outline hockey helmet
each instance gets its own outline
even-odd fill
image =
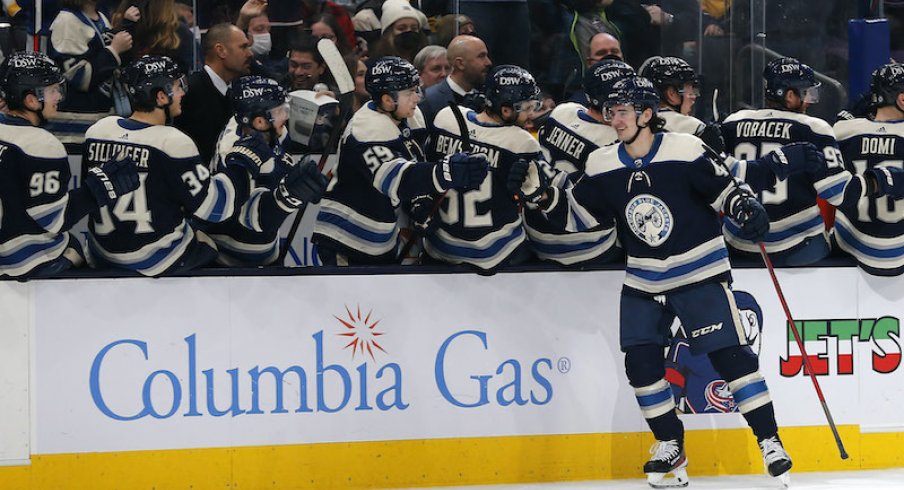
[[[649,79],[638,76],[633,76],[621,80],[615,84],[604,105],[604,114],[607,120],[611,120],[612,116],[611,108],[618,105],[632,105],[638,116],[647,108],[651,108],[656,115],[660,99],[654,85]]]
[[[283,111],[286,104],[287,96],[286,89],[279,85],[275,80],[260,76],[243,76],[233,81],[231,93],[237,123],[249,126],[256,116],[262,116],[272,124],[274,120],[273,111],[278,108]]]
[[[523,107],[517,104],[527,101],[531,102],[535,111],[540,109],[540,102],[539,97],[540,91],[533,76],[526,69],[513,65],[500,65],[491,70],[486,79],[485,90],[487,108],[493,109],[498,112],[503,106],[509,106],[519,112]]]
[[[615,59],[604,59],[591,66],[585,73],[583,81],[583,86],[587,100],[591,107],[601,110],[609,95],[612,91],[615,84],[619,81],[625,78],[636,75],[635,70],[629,65],[623,61]]]
[[[181,81],[181,88],[185,94],[189,90],[183,74],[177,64],[170,57],[155,55],[146,55],[129,63],[122,71],[120,76],[127,89],[131,101],[134,107],[140,109],[152,109],[156,107],[156,100],[157,92],[163,90],[168,96],[173,97],[173,88],[177,80]]]
[[[816,78],[812,68],[793,58],[778,58],[768,63],[763,72],[763,77],[766,83],[765,94],[767,98],[777,102],[782,102],[788,90],[795,90],[805,103],[817,103],[819,98],[818,88],[821,84]]]
[[[668,87],[672,87],[681,93],[684,89],[685,84],[690,83],[695,87],[699,84],[699,79],[693,68],[683,59],[676,57],[666,57],[656,56],[647,61],[641,70],[640,75],[651,80],[656,89],[662,97]]]
[[[872,78],[870,86],[870,101],[873,107],[879,107],[895,105],[897,97],[900,93],[904,92],[904,65],[897,63],[889,63],[875,70],[872,74]]]
[[[65,96],[65,87],[64,78],[61,71],[54,61],[44,54],[39,52],[29,52],[21,51],[13,53],[5,59],[0,69],[0,87],[3,93],[3,97],[11,108],[17,108],[22,107],[25,97],[29,94],[33,94],[40,102],[44,102],[44,88],[59,83],[61,94]]]
[[[391,94],[403,90],[419,87],[420,83],[420,77],[417,70],[411,63],[404,59],[396,56],[384,56],[369,64],[365,76],[365,88],[374,101],[378,101],[383,94]]]

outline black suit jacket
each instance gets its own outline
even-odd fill
[[[447,106],[449,102],[454,100],[456,103],[461,104],[464,97],[455,93],[449,85],[447,79],[443,79],[442,81],[426,89],[423,100],[418,104],[423,114],[427,127],[432,128],[434,119],[437,113],[443,108]]]
[[[196,144],[203,162],[208,164],[215,152],[215,148],[219,135],[233,113],[231,101],[217,90],[206,70],[202,69],[188,76],[188,93],[182,98],[182,114],[174,119],[174,125],[192,138]]]

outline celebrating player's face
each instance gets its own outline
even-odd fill
[[[637,116],[634,106],[630,104],[618,104],[620,105],[607,106],[604,113],[606,119],[610,121],[611,126],[616,132],[619,140],[624,141],[632,139],[635,135],[637,131]]]
[[[273,126],[278,135],[282,130],[288,120],[289,116],[289,105],[290,104],[286,103],[275,108],[271,109],[271,114],[273,121]]]
[[[43,106],[43,113],[44,117],[54,117],[57,113],[58,104],[63,100],[65,93],[65,87],[58,83],[45,87],[43,90],[44,101]]]
[[[396,118],[401,119],[408,118],[413,116],[418,103],[420,102],[422,95],[420,87],[412,87],[414,88],[398,91],[397,94],[397,107],[395,113]]]
[[[181,101],[186,92],[184,86],[184,78],[181,78],[173,82],[172,90],[171,103],[169,110],[171,117],[178,117],[181,113]]]
[[[686,115],[690,114],[698,96],[699,96],[699,88],[692,83],[689,82],[684,84],[683,88],[678,93],[684,97],[680,108],[680,113]]]

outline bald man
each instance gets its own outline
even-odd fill
[[[596,34],[590,39],[589,48],[585,59],[586,67],[590,67],[608,56],[624,60],[619,40],[610,34],[605,32],[601,32]]]
[[[447,56],[452,72],[441,82],[428,88],[423,99],[419,104],[428,127],[432,127],[433,120],[437,112],[447,105],[449,101],[454,101],[459,104],[479,111],[483,109],[478,99],[474,96],[479,88],[483,85],[487,73],[492,65],[485,43],[479,38],[468,35],[461,35],[454,38],[447,48]]]

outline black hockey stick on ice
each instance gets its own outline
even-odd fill
[[[436,197],[435,201],[428,214],[423,228],[414,227],[412,234],[399,253],[397,260],[401,261],[405,259],[413,246],[421,237],[429,222],[435,215],[444,201],[448,191],[444,191]],[[448,106],[452,112],[458,126],[461,139],[461,152],[470,153],[472,149],[469,132],[463,115],[458,105],[453,101],[449,101]]]
[[[801,337],[786,300],[772,264],[765,247],[764,242],[758,242],[760,254],[773,282],[776,292],[784,311],[793,335],[802,355],[805,368],[811,380],[834,438],[842,459],[848,459],[849,456],[845,449],[836,425],[830,411],[818,381]],[[707,148],[713,158],[717,160],[729,174],[736,189],[740,190],[740,186],[721,156],[711,149]]]
[[[318,168],[322,172],[328,158],[333,151],[338,152],[338,140],[344,128],[347,116],[352,104],[346,96],[354,91],[354,82],[348,68],[334,42],[328,39],[320,39],[317,45],[318,51],[336,82],[340,93],[339,97],[341,110],[337,121],[332,129],[322,153],[318,162]],[[284,265],[284,261],[304,214],[300,208],[297,213],[287,235],[286,240],[281,249],[276,264]]]

